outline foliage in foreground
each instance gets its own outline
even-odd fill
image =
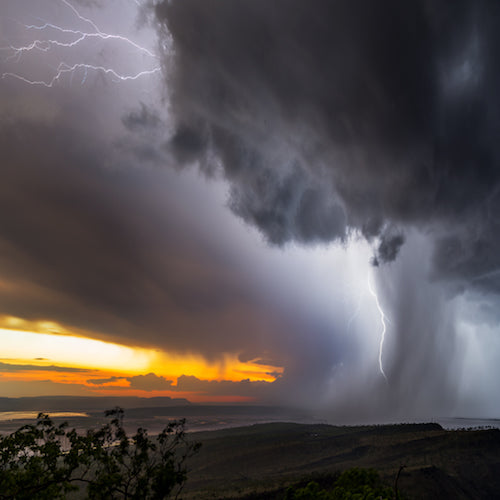
[[[8,436],[0,437],[0,499],[33,500],[48,500],[63,499],[81,487],[86,491],[86,497],[92,500],[133,499],[149,499],[160,500],[180,493],[187,477],[186,460],[198,451],[200,444],[187,441],[185,430],[185,420],[170,422],[158,436],[150,437],[145,429],[139,428],[134,436],[129,437],[123,427],[123,409],[117,408],[106,412],[106,417],[111,417],[110,421],[97,430],[90,430],[84,435],[78,434],[75,429],[69,430],[66,422],[58,426],[45,414],[39,414],[36,423],[24,426]]]
[[[297,488],[292,487],[288,488],[285,496],[285,500],[376,500],[374,499],[388,500],[393,498],[393,490],[383,484],[377,472],[372,469],[362,469],[354,468],[346,471],[341,474],[330,489],[322,489],[317,482],[313,481],[309,482],[305,487]]]

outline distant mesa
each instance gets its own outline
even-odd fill
[[[131,408],[164,407],[182,406],[191,405],[190,401],[184,398],[157,397],[145,398],[131,396],[105,397],[65,396],[40,396],[40,397],[0,398],[0,411],[39,411],[43,412],[56,411],[83,411],[106,410],[116,406],[126,409]]]

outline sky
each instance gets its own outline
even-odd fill
[[[0,395],[13,397],[41,395],[120,395],[184,397],[194,402],[237,402],[296,406],[344,422],[421,419],[448,416],[498,417],[500,262],[500,153],[496,142],[500,131],[499,6],[487,1],[384,1],[216,0],[39,0],[4,0],[0,8],[0,150],[2,155],[0,193]]]

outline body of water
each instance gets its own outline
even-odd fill
[[[35,420],[40,412],[32,411],[13,411],[11,412],[0,412],[0,422],[16,420]],[[90,416],[86,413],[72,412],[47,412],[49,417],[53,418],[66,417],[86,417]]]

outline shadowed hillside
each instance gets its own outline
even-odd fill
[[[498,498],[500,494],[500,430],[445,431],[437,424],[416,424],[346,427],[277,423],[209,432],[194,433],[195,439],[203,443],[200,454],[193,458],[185,493],[187,498],[243,498],[253,492],[248,498],[283,498],[286,486],[306,477],[324,477],[353,467],[374,468],[391,487],[401,465],[406,465],[399,479],[399,487],[405,498],[474,499]]]

